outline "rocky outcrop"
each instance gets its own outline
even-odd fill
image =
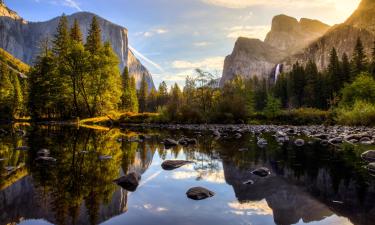
[[[41,42],[47,38],[51,39],[55,33],[60,17],[55,18],[45,22],[28,22],[23,20],[13,11],[6,12],[6,6],[0,6],[0,47],[4,49],[19,59],[29,64],[33,63],[37,54],[38,54]],[[74,19],[77,19],[83,34],[87,36],[91,21],[94,16],[97,16],[102,32],[102,37],[104,41],[109,41],[120,60],[120,68],[122,69],[126,66],[128,66],[131,75],[135,76],[138,86],[144,73],[145,74],[150,88],[154,88],[154,84],[150,73],[140,62],[129,49],[128,40],[128,33],[127,29],[118,25],[114,24],[109,21],[88,12],[80,12],[67,16],[70,25],[73,23]]]
[[[320,37],[329,29],[329,26],[319,21],[304,18],[299,21],[295,18],[284,15],[274,16],[272,23],[272,30],[268,33],[264,42],[257,39],[250,39],[241,37],[237,40],[234,48],[232,54],[226,57],[224,64],[223,75],[219,86],[223,86],[225,82],[232,79],[237,75],[238,75],[246,79],[256,76],[266,78],[274,74],[278,63],[291,54],[300,50],[307,45],[307,44]]]
[[[268,44],[283,51],[287,51],[290,53],[297,51],[305,47],[307,43],[310,43],[323,35],[331,27],[317,20],[313,20],[305,18],[303,18],[299,21],[295,18],[284,15],[278,15],[273,18],[271,31],[267,35],[265,41]]]
[[[373,43],[375,39],[375,3],[371,0],[363,0],[358,8],[346,22],[333,27],[323,36],[308,45],[307,47],[295,54],[290,56],[285,60],[283,62],[285,71],[291,68],[292,64],[298,61],[304,65],[310,58],[316,62],[319,70],[323,70],[328,66],[329,60],[329,55],[332,48],[335,47],[340,58],[345,52],[349,57],[352,55],[357,39],[360,37],[365,48],[365,52],[369,55],[372,51]]]
[[[272,73],[274,69],[276,64],[286,56],[285,52],[282,51],[265,43],[258,39],[250,39],[241,37],[237,40],[234,48],[232,54],[226,57],[224,64],[223,74],[222,78],[220,82],[220,86],[223,86],[227,81],[232,79],[238,75],[242,77],[247,79],[256,76],[267,76]]]
[[[23,19],[15,12],[10,9],[1,1],[0,2],[0,17],[8,17],[15,20],[22,20],[23,22]]]

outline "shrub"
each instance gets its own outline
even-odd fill
[[[367,73],[362,73],[356,78],[354,82],[350,84],[345,86],[345,87],[342,91],[342,100],[340,103],[341,107],[352,106],[355,102],[359,101],[363,101],[375,104],[375,80]]]
[[[345,125],[350,125],[354,126],[358,125],[367,126],[371,126],[375,125],[375,105],[371,103],[364,101],[356,101],[352,107],[348,106],[343,106],[338,109],[337,110],[337,114],[336,118],[338,123]]]

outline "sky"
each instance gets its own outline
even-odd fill
[[[80,11],[87,11],[95,13],[102,17],[127,28],[129,32],[129,40],[132,49],[152,74],[156,85],[164,80],[170,85],[176,82],[183,86],[186,76],[194,76],[194,68],[200,68],[206,70],[220,77],[222,72],[224,58],[231,53],[236,39],[241,36],[263,40],[269,30],[273,16],[283,14],[298,18],[304,18],[318,19],[330,25],[344,22],[357,7],[361,0],[5,0],[6,5],[28,21],[45,21],[65,13],[70,14]]]

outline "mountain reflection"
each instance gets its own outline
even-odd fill
[[[150,175],[146,179],[142,179],[140,187],[149,185],[156,176],[164,186],[174,182],[187,182],[191,180],[211,185],[219,191],[230,185],[236,198],[221,199],[220,194],[215,196],[223,212],[227,212],[234,216],[234,225],[241,217],[254,215],[272,217],[275,224],[287,224],[318,222],[336,216],[348,218],[341,223],[361,225],[370,225],[375,217],[375,181],[368,174],[354,149],[335,151],[316,145],[308,146],[303,149],[296,148],[291,145],[278,146],[269,136],[270,146],[266,149],[261,149],[256,146],[255,137],[247,137],[242,140],[232,141],[228,140],[216,141],[207,136],[201,137],[197,147],[176,147],[166,151],[160,141],[166,136],[173,136],[177,137],[183,133],[148,132],[150,137],[144,141],[140,140],[136,132],[127,132],[116,129],[101,131],[80,128],[47,126],[27,128],[27,136],[20,135],[14,130],[8,135],[0,137],[0,163],[1,169],[0,192],[0,225],[17,223],[29,219],[43,219],[51,223],[60,225],[71,224],[98,224],[117,216],[130,213],[129,193],[113,183],[114,179],[133,171],[144,174],[154,165]],[[150,202],[144,202],[141,206],[134,205],[134,209],[152,211],[154,217],[163,213],[176,216],[177,211],[173,208],[174,200],[158,202],[158,189],[146,189],[150,191]],[[166,174],[161,171],[160,163],[163,159],[191,159],[196,162]],[[34,162],[40,149],[49,149],[52,157],[56,158],[57,162],[52,164],[39,164]],[[266,178],[257,178],[249,172],[263,165],[271,169],[272,175]],[[148,195],[141,187],[136,194],[141,193],[143,197]],[[15,150],[21,146],[30,146],[29,150]],[[249,180],[254,180],[254,185],[243,183]],[[244,147],[250,151],[241,152],[237,150]]]

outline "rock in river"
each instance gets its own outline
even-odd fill
[[[364,161],[365,160],[369,162],[375,162],[375,150],[371,150],[367,151],[362,154],[361,153],[361,157]]]
[[[367,168],[368,168],[368,169],[371,174],[375,174],[375,163],[370,163]]]
[[[260,168],[259,168],[251,172],[251,173],[260,177],[266,177],[271,174],[270,170],[268,168],[262,167]]]
[[[294,142],[296,146],[301,147],[305,144],[305,141],[302,139],[296,139],[298,140],[294,140],[296,141]]]
[[[135,172],[131,172],[133,173],[130,173],[125,176],[119,178],[113,181],[120,186],[126,190],[131,191],[129,192],[134,192],[137,188],[141,179],[141,175]]]
[[[167,160],[163,162],[161,166],[164,170],[173,170],[188,164],[193,163],[192,161],[180,160]]]
[[[212,197],[216,194],[215,193],[205,188],[201,187],[194,187],[190,189],[186,192],[187,197],[194,200],[201,200]]]
[[[164,144],[166,148],[173,147],[178,145],[178,142],[172,139],[168,139],[170,138],[164,140]]]

